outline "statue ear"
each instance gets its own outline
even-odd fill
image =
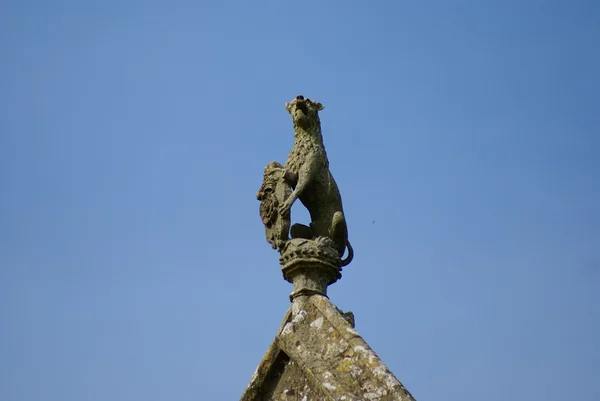
[[[285,104],[285,108],[288,113],[290,113],[291,112],[290,107],[290,105],[287,101]]]
[[[317,111],[320,111],[324,109],[324,108],[323,104],[316,102]]]

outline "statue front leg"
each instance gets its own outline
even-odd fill
[[[318,158],[314,154],[310,154],[300,168],[297,177],[297,182],[293,191],[289,197],[282,204],[279,209],[279,213],[283,216],[287,216],[289,213],[294,202],[303,194],[305,190],[310,184],[318,171],[318,165],[317,167]],[[292,172],[285,172],[285,178],[294,178]]]

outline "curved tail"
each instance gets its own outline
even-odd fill
[[[348,251],[348,256],[344,259],[341,262],[341,266],[343,267],[348,265],[352,260],[354,256],[354,252],[352,247],[349,241],[347,240],[346,239],[346,243]]]

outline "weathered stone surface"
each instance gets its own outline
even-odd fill
[[[315,295],[296,297],[288,312],[273,344],[261,362],[246,391],[242,397],[242,401],[275,400],[297,399],[302,400],[327,400],[360,401],[366,400],[387,401],[395,400],[414,401],[413,397],[403,386],[333,304],[324,296]],[[289,393],[293,387],[293,396]]]
[[[290,296],[291,301],[297,296],[318,294],[327,296],[327,287],[337,281],[341,276],[341,272],[340,259],[334,244],[332,240],[327,237],[320,237],[314,240],[295,238],[287,242],[283,248],[280,260],[282,266],[283,278],[294,285],[294,290]]]
[[[324,105],[298,95],[294,100],[286,104],[286,109],[292,117],[295,142],[284,167],[275,161],[265,167],[262,185],[256,196],[260,203],[260,214],[268,241],[280,254],[280,262],[284,279],[294,284],[294,289],[290,296],[292,303],[274,341],[258,366],[241,400],[246,401],[294,400],[309,401],[393,401],[414,401],[414,399],[355,330],[353,312],[342,312],[327,299],[327,287],[341,278],[342,267],[351,262],[353,256],[339,190],[331,174],[322,136],[319,112]],[[298,198],[309,211],[311,218],[311,225],[291,224],[291,207]],[[347,249],[347,258],[342,258]]]
[[[291,190],[289,186],[283,179],[285,171],[284,167],[275,161],[268,164],[265,168],[263,178],[263,182],[257,194],[257,199],[261,202],[259,211],[263,223],[265,227],[267,241],[271,244],[273,248],[281,252],[282,248],[289,239],[290,221],[290,215],[282,216],[279,214],[278,210],[282,201],[291,195]]]
[[[273,400],[287,400],[291,401],[302,400],[317,400],[326,399],[326,395],[321,392],[318,387],[313,386],[309,379],[293,360],[290,360],[286,353],[280,352],[280,364],[274,372],[266,386],[266,390],[264,393],[264,399]]]
[[[310,225],[295,224],[291,226],[291,238],[302,238],[308,240],[316,240],[320,238],[330,238],[342,266],[349,264],[353,257],[353,250],[348,240],[348,232],[339,189],[329,169],[329,163],[323,142],[320,119],[318,112],[324,108],[322,104],[299,95],[285,106],[292,118],[295,142],[284,167],[275,161],[266,166],[261,187],[256,198],[261,201],[260,215],[266,230],[267,241],[282,254],[290,233],[291,207],[298,198],[308,210],[311,217]],[[340,260],[347,248],[348,252],[346,259]]]
[[[285,268],[286,265],[298,259],[309,258],[318,259],[324,263],[330,265],[339,270],[341,266],[340,260],[335,245],[332,240],[327,237],[319,237],[312,240],[297,238],[287,241],[281,251],[280,264]]]

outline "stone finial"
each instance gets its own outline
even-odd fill
[[[328,237],[320,237],[314,240],[296,238],[288,241],[281,254],[280,261],[282,268],[283,276],[286,280],[294,285],[294,289],[290,296],[291,301],[298,296],[319,294],[327,297],[327,287],[341,278],[341,272],[340,259],[333,242]]]
[[[281,255],[280,261],[285,279],[295,284],[291,299],[300,294],[316,293],[326,295],[327,286],[341,278],[341,267],[350,263],[353,257],[353,250],[348,239],[348,232],[339,189],[329,169],[329,163],[323,142],[319,113],[324,108],[322,104],[299,95],[286,104],[286,110],[291,116],[294,129],[294,145],[289,154],[285,166],[277,162],[271,162],[265,168],[262,185],[256,196],[260,203],[260,215],[265,228],[267,240]],[[291,206],[299,199],[309,212],[312,220],[309,225],[297,224],[291,225]],[[342,258],[347,250],[347,258]]]

